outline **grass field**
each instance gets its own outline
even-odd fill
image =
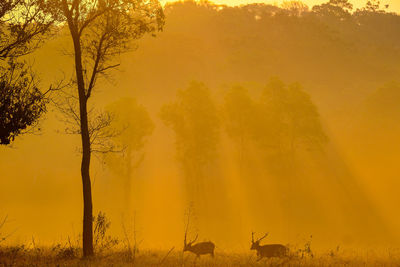
[[[198,259],[192,254],[186,252],[182,258],[181,249],[161,250],[140,251],[134,256],[126,250],[115,250],[99,253],[94,257],[90,259],[82,259],[80,255],[80,250],[75,248],[56,246],[49,248],[26,248],[23,246],[14,246],[0,248],[0,266],[112,266],[209,266],[222,267],[245,266],[400,266],[400,251],[393,250],[389,250],[379,253],[372,251],[328,251],[319,253],[302,255],[298,253],[287,258],[283,259],[263,259],[258,262],[255,253],[251,251],[244,253],[216,253],[214,258],[207,255]]]

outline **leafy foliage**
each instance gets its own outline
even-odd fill
[[[130,98],[123,98],[106,107],[107,112],[114,115],[110,126],[120,133],[113,139],[119,146],[124,148],[123,153],[125,157],[133,156],[132,153],[140,153],[144,146],[148,136],[151,135],[154,129],[154,125],[145,107],[137,103],[136,99]],[[117,156],[115,153],[113,156]]]
[[[129,204],[130,198],[131,181],[133,172],[142,162],[145,155],[143,150],[147,137],[151,135],[154,129],[154,125],[145,107],[137,103],[136,99],[130,98],[123,98],[106,107],[107,112],[113,115],[113,119],[111,122],[110,126],[117,134],[111,140],[116,146],[121,148],[121,153],[110,153],[104,154],[104,162],[113,172],[121,176],[125,180],[124,187],[126,204]]]
[[[77,74],[78,83],[84,83],[85,98],[89,99],[97,81],[100,76],[107,77],[107,71],[118,66],[117,59],[120,54],[136,48],[132,41],[139,39],[146,33],[154,34],[163,28],[164,22],[164,15],[160,3],[156,0],[144,1],[146,0],[115,0],[93,1],[87,0],[83,1],[73,0],[43,0],[42,8],[46,14],[61,24],[68,24],[75,47],[75,55],[82,61],[79,65],[82,73]],[[80,81],[82,74],[84,81]]]
[[[249,95],[247,90],[241,86],[233,86],[227,93],[225,97],[225,104],[224,108],[227,119],[225,122],[228,134],[233,138],[245,139],[251,135],[252,120],[254,117],[256,111],[256,107],[254,102]]]
[[[41,0],[2,0],[0,3],[0,60],[4,60],[8,58],[13,58],[28,54],[38,47],[45,40],[44,36],[48,33],[54,21],[47,16],[40,7],[42,2]]]
[[[335,17],[341,19],[343,19],[351,17],[351,12],[353,8],[353,5],[347,0],[331,0],[328,2],[320,5],[314,6],[312,10],[317,14],[322,16],[329,17]]]
[[[225,97],[225,111],[227,118],[225,122],[228,134],[234,139],[240,147],[240,151],[244,150],[249,141],[255,141],[258,146],[267,152],[272,156],[281,155],[293,155],[299,149],[307,150],[320,149],[327,141],[327,137],[322,128],[317,109],[310,97],[307,93],[303,91],[301,85],[297,83],[286,85],[278,78],[272,78],[264,89],[258,102],[254,102],[249,95],[246,89],[236,86],[232,87]]]
[[[28,127],[36,124],[40,116],[46,111],[45,106],[45,95],[38,89],[37,80],[30,68],[23,62],[17,62],[15,58],[31,53],[45,40],[45,36],[49,31],[53,21],[47,18],[45,14],[39,9],[40,0],[4,0],[0,2],[0,108],[0,145],[8,145],[14,140],[16,136],[24,132]]]
[[[0,144],[7,145],[15,139],[15,137],[24,132],[27,128],[27,127],[36,125],[39,118],[46,110],[46,101],[44,95],[37,86],[31,72],[21,64],[10,62],[7,68],[0,68],[0,73],[2,73],[0,77]]]
[[[248,92],[244,87],[240,86],[233,86],[227,93],[225,97],[224,107],[223,108],[225,117],[224,121],[228,135],[235,140],[239,152],[240,164],[244,158],[245,151],[247,146],[254,136],[254,132],[253,130],[254,126],[257,122],[255,121],[257,113],[256,103],[251,98]]]
[[[206,164],[211,162],[215,158],[218,139],[219,139],[219,120],[216,107],[211,97],[209,89],[203,83],[197,82],[193,82],[184,90],[178,91],[177,98],[175,102],[163,106],[160,115],[165,124],[175,132],[176,139],[177,155],[178,160],[182,163],[185,171],[188,175],[196,176],[201,175],[202,169]]]
[[[102,253],[100,252],[108,251],[112,248],[117,245],[119,241],[118,239],[113,237],[108,234],[108,231],[111,225],[111,223],[104,212],[99,212],[97,216],[95,217],[94,218],[94,225],[95,223],[94,232],[94,245],[98,252]]]
[[[295,152],[299,145],[308,149],[319,148],[328,140],[322,129],[318,112],[309,95],[303,91],[301,85],[297,83],[291,84],[287,86],[277,78],[272,78],[265,88],[262,95],[259,107],[260,111],[259,118],[263,126],[255,132],[258,140],[262,146],[270,148],[276,152],[280,153],[284,153],[288,151]]]

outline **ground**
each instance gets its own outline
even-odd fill
[[[115,250],[106,252],[98,253],[99,255],[90,259],[82,259],[79,254],[81,250],[73,248],[64,248],[57,246],[50,248],[26,248],[22,246],[15,246],[13,247],[4,247],[0,248],[0,266],[77,266],[163,266],[167,267],[174,266],[211,266],[215,267],[252,266],[400,266],[400,251],[396,250],[387,250],[378,254],[372,250],[367,252],[354,251],[350,252],[330,251],[303,255],[299,254],[293,255],[289,258],[281,259],[263,259],[257,262],[257,257],[255,252],[237,253],[216,253],[215,257],[203,256],[198,260],[194,255],[186,252],[182,258],[182,252],[174,249],[165,251],[159,250],[141,251],[133,258],[131,253],[125,252],[121,250]]]

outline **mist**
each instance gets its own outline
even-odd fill
[[[91,169],[94,215],[104,211],[111,223],[110,231],[113,236],[124,239],[124,230],[135,225],[141,247],[148,249],[166,249],[183,245],[186,213],[192,211],[189,233],[192,240],[197,233],[200,241],[212,239],[222,251],[244,251],[249,249],[252,231],[260,235],[269,231],[268,243],[302,244],[312,236],[313,246],[320,249],[335,247],[390,247],[399,245],[400,216],[395,212],[399,201],[399,127],[400,109],[399,60],[400,16],[381,9],[344,12],[342,20],[308,10],[297,16],[289,10],[266,4],[252,4],[240,6],[219,6],[210,2],[198,3],[189,1],[165,4],[166,25],[156,37],[146,36],[135,42],[135,49],[119,58],[120,64],[112,76],[100,78],[89,103],[100,111],[111,111],[114,117],[111,126],[116,132],[113,142],[133,149],[93,154]],[[3,171],[0,180],[0,217],[7,216],[8,221],[2,230],[14,233],[6,240],[10,244],[31,242],[34,237],[36,244],[49,245],[71,238],[79,239],[82,221],[82,190],[80,174],[80,136],[74,134],[60,109],[50,102],[48,111],[40,120],[38,132],[17,137],[12,145],[0,147],[0,167]],[[73,74],[73,58],[66,53],[72,49],[66,30],[61,30],[34,53],[27,56],[44,87]]]

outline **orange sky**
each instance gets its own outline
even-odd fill
[[[274,4],[278,5],[285,1],[283,0],[266,0],[262,1],[258,0],[213,0],[215,1],[210,1],[213,2],[222,4],[233,5],[238,5],[250,3],[263,3]],[[382,0],[380,1],[382,5],[389,4],[390,8],[389,7],[390,11],[393,11],[400,12],[400,0]],[[310,7],[314,5],[324,3],[330,1],[328,0],[302,0],[302,3],[303,2],[310,6]],[[364,6],[367,1],[368,0],[354,0],[350,1],[356,8]],[[162,0],[160,1],[164,3],[167,2],[172,2],[176,0],[171,1],[167,0]]]

